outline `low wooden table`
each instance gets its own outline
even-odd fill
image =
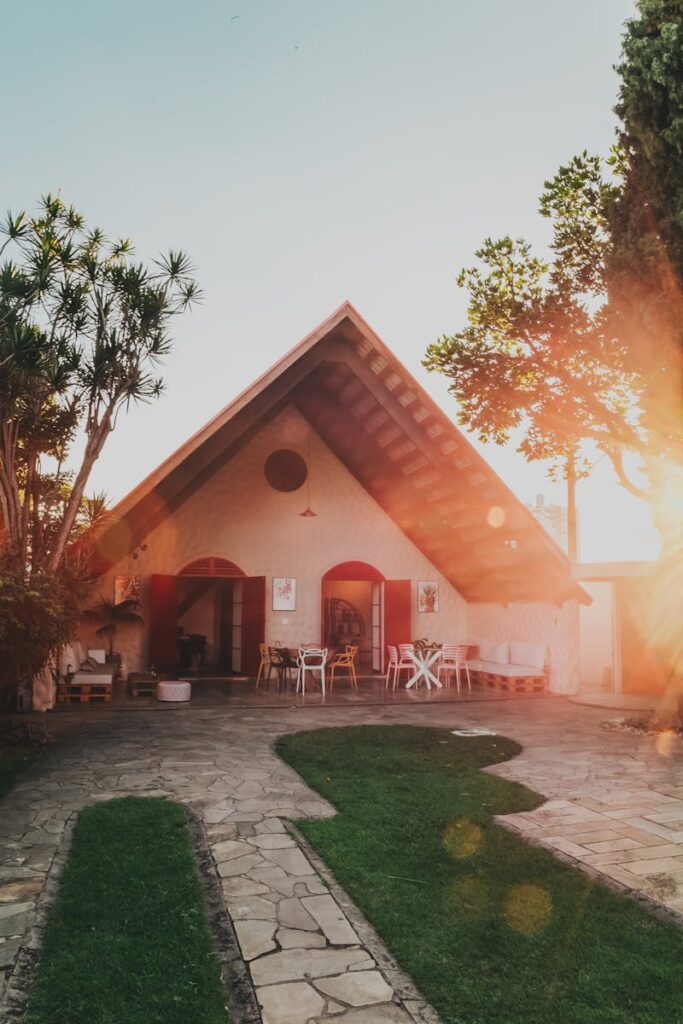
[[[141,694],[156,696],[156,687],[159,680],[159,675],[148,672],[134,672],[129,674],[128,679],[131,695],[135,698]]]

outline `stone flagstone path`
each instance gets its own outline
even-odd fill
[[[506,823],[534,839],[678,913],[683,912],[683,742],[602,730],[600,724],[615,713],[574,705],[562,699],[535,698],[460,704],[300,709],[203,710],[187,707],[171,712],[91,713],[69,716],[69,734],[0,803],[0,1022],[17,1022],[14,965],[20,948],[31,951],[40,941],[34,925],[48,872],[68,826],[86,804],[132,793],[173,797],[191,807],[204,823],[224,894],[267,1024],[307,1024],[333,1016],[350,1024],[399,1024],[430,1020],[430,1012],[398,967],[339,892],[329,887],[287,829],[286,819],[330,815],[334,811],[277,758],[271,745],[281,733],[339,725],[406,723],[491,728],[518,740],[525,748],[519,757],[490,770],[525,783],[550,798],[538,811],[506,817]]]

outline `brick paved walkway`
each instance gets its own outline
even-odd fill
[[[500,775],[527,783],[550,799],[537,812],[508,816],[507,822],[551,848],[562,851],[675,910],[683,911],[683,742],[601,730],[601,723],[614,713],[548,698],[479,703],[321,709],[179,710],[173,713],[88,714],[77,724],[76,733],[59,744],[0,805],[0,968],[8,976],[19,948],[30,929],[38,897],[68,821],[87,803],[131,793],[169,795],[192,806],[203,817],[225,897],[268,1024],[302,1024],[332,1016],[351,1024],[428,1020],[429,1012],[390,957],[360,929],[352,908],[341,907],[285,828],[285,819],[333,813],[272,751],[273,739],[281,733],[323,726],[405,722],[446,726],[487,726],[522,742],[522,756],[493,769]]]

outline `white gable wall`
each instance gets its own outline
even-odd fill
[[[176,574],[193,559],[210,556],[223,557],[237,564],[247,576],[266,576],[266,641],[292,646],[318,639],[321,633],[321,577],[340,562],[356,560],[370,563],[388,579],[410,579],[412,588],[412,626],[410,640],[422,636],[438,642],[464,640],[467,635],[467,602],[408,539],[293,407],[286,408],[203,486],[144,539],[147,549],[135,560],[126,557],[98,582],[96,593],[112,594],[115,574],[140,574],[146,583],[152,574]],[[306,485],[292,493],[276,492],[265,479],[263,468],[267,456],[281,447],[298,451],[310,466],[310,503],[319,516],[305,519],[299,515],[308,502]],[[147,666],[146,629],[133,626],[122,629],[115,642],[128,671]],[[297,609],[292,612],[272,612],[272,580],[273,576],[291,576],[297,579]],[[439,581],[439,612],[418,614],[416,607],[417,580]],[[141,615],[148,624],[147,586]]]

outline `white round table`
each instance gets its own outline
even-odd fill
[[[173,680],[169,681],[159,681],[157,684],[156,698],[158,701],[181,702],[185,702],[191,700],[191,683],[187,681]]]

